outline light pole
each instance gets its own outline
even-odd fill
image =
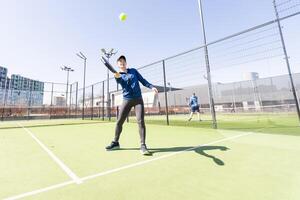
[[[107,116],[110,122],[111,119],[110,106],[110,99],[109,84],[109,71],[107,68]],[[111,49],[109,50],[111,51],[106,51],[103,47],[101,50],[104,55],[107,58],[108,62],[110,58],[118,52],[116,50],[115,53],[113,48]]]
[[[82,114],[82,119],[84,119],[84,114],[85,98],[85,87],[86,71],[86,62],[87,58],[85,56],[82,52],[80,52],[76,54],[78,57],[84,60],[84,68],[83,83],[83,99]]]
[[[68,95],[69,81],[69,73],[71,72],[75,72],[73,71],[75,70],[70,67],[65,66],[61,67],[62,72],[63,71],[66,71],[67,73],[67,80],[66,95],[66,108],[67,106],[68,99]]]

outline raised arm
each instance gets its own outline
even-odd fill
[[[117,83],[121,84],[122,80],[121,76],[119,72],[115,73],[114,72],[114,76],[115,78]]]

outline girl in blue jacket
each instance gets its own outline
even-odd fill
[[[117,83],[121,85],[123,93],[123,101],[122,105],[120,109],[120,113],[116,124],[115,133],[115,137],[111,144],[105,148],[108,150],[114,150],[120,148],[119,139],[122,131],[122,127],[124,122],[128,115],[132,107],[134,107],[136,112],[137,122],[139,126],[139,131],[141,146],[141,151],[143,155],[152,155],[147,148],[145,141],[146,137],[146,129],[144,119],[144,105],[143,101],[140,87],[139,82],[143,84],[144,86],[153,90],[157,94],[158,92],[156,88],[146,80],[142,76],[136,69],[132,68],[127,68],[126,57],[122,55],[118,58],[117,62],[120,72],[114,74]]]

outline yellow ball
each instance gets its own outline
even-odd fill
[[[126,13],[121,13],[119,16],[120,21],[124,21],[128,18],[127,17]]]

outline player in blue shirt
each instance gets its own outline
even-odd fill
[[[141,146],[141,151],[143,155],[152,155],[147,148],[145,141],[146,137],[146,129],[144,119],[144,105],[143,101],[140,87],[139,82],[146,87],[153,90],[157,94],[158,92],[156,88],[146,80],[142,76],[136,69],[132,68],[127,68],[127,64],[125,56],[120,56],[117,61],[120,72],[114,74],[117,83],[121,85],[123,94],[123,101],[122,105],[120,109],[120,113],[116,124],[115,133],[115,137],[111,144],[105,148],[108,150],[114,150],[120,148],[119,139],[122,131],[122,127],[125,120],[130,112],[131,108],[134,107],[136,112],[137,122],[139,126],[139,130]]]
[[[194,113],[196,112],[198,116],[198,120],[201,121],[200,115],[200,111],[199,106],[198,98],[195,94],[194,92],[193,95],[190,97],[189,104],[191,111],[188,121],[191,121],[192,118]]]

